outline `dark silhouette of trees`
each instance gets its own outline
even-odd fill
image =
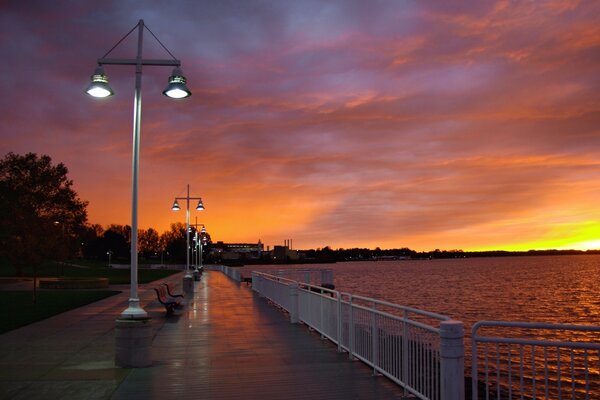
[[[169,255],[169,259],[177,263],[186,263],[186,224],[179,222],[171,223],[170,230],[163,233],[163,240],[165,244],[165,250]],[[190,243],[192,236],[190,233]]]
[[[127,225],[117,225],[113,224],[108,227],[104,233],[101,240],[102,246],[102,251],[103,255],[110,251],[112,252],[112,257],[115,262],[129,262],[130,258],[130,241],[131,227]]]
[[[147,258],[151,257],[160,252],[161,247],[160,244],[160,238],[158,233],[154,228],[149,228],[146,230],[139,230],[138,237],[138,251],[143,257]]]
[[[53,165],[50,157],[46,155],[39,156],[34,153],[19,155],[10,152],[0,162],[0,256],[8,260],[15,269],[16,275],[22,275],[24,266],[34,267],[34,278],[38,267],[45,260],[63,260],[78,250],[78,239],[85,230],[87,202],[80,200],[72,187],[73,182],[67,178],[68,168],[62,163]]]

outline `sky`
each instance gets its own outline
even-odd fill
[[[192,201],[191,220],[204,224],[214,241],[263,243],[271,247],[291,238],[294,248],[408,247],[417,251],[456,250],[600,249],[600,1],[452,1],[356,0],[134,1],[3,0],[0,7],[0,157],[9,152],[46,154],[66,165],[79,197],[88,202],[88,221],[97,224],[131,224],[131,165],[134,67],[105,65],[115,96],[99,101],[83,93],[98,61],[143,19],[145,24],[143,58],[171,59],[152,34],[179,60],[193,96],[176,102],[162,95],[172,67],[145,66],[143,70],[139,204],[139,227],[166,231],[173,222],[185,222],[185,212],[170,211],[174,197],[185,197],[188,183],[191,197],[202,197],[206,210],[198,213]],[[137,30],[110,52],[112,58],[135,58],[137,46]]]

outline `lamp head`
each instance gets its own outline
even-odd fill
[[[197,204],[196,210],[201,211],[205,209],[203,203],[201,199],[198,202],[198,206]]]
[[[169,78],[167,88],[162,92],[165,96],[176,99],[180,99],[185,98],[191,96],[191,91],[187,88],[186,83],[186,78],[184,77],[180,68],[176,67]]]
[[[172,210],[175,211],[179,211],[180,209],[180,207],[177,201],[178,200],[175,200],[172,206]]]
[[[98,66],[95,70],[94,74],[91,77],[91,82],[85,91],[92,97],[101,98],[112,96],[114,93],[110,86],[108,84],[108,78],[105,74],[102,66]]]

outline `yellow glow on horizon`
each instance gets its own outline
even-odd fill
[[[583,221],[579,222],[556,224],[553,229],[545,234],[538,240],[533,240],[516,243],[506,243],[495,246],[483,246],[469,250],[473,251],[500,250],[513,251],[542,250],[554,249],[559,250],[591,250],[600,249],[600,223],[593,221]]]

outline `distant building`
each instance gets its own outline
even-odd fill
[[[261,258],[264,251],[264,246],[259,239],[258,243],[225,243],[221,241],[212,244],[211,253],[217,260],[236,260],[259,259]]]
[[[287,246],[281,246],[275,245],[273,249],[272,255],[272,259],[276,262],[285,262],[289,260],[297,260],[300,258],[297,250],[292,250]]]

